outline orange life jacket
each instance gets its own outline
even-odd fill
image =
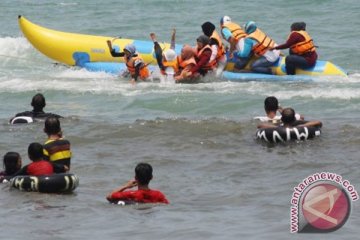
[[[170,67],[174,69],[174,72],[175,74],[178,73],[179,69],[179,64],[177,60],[176,59],[172,61],[167,61],[163,60],[163,65],[165,68]],[[166,72],[163,70],[161,70],[161,73],[164,75],[166,75]]]
[[[304,54],[308,52],[313,52],[315,51],[315,47],[313,43],[313,41],[309,35],[306,31],[292,31],[289,36],[294,32],[301,34],[305,39],[304,41],[297,43],[291,46],[290,48],[293,53],[300,55]]]
[[[196,65],[196,61],[194,57],[188,58],[190,59],[184,60],[180,57],[182,56],[179,56],[177,57],[178,65],[181,69],[185,69],[187,66],[191,64],[192,65]]]
[[[144,61],[143,60],[140,56],[134,56],[129,59],[125,56],[124,58],[126,63],[127,68],[131,75],[134,75],[136,71],[135,65],[135,61],[138,60]],[[146,64],[145,63],[140,67],[139,76],[142,80],[144,80],[150,76],[150,73],[148,69]]]
[[[201,67],[201,69],[207,70],[211,70],[215,68],[216,66],[216,62],[208,62],[206,65]],[[206,45],[199,51],[197,48],[196,52],[197,50],[197,57],[201,56],[201,55],[206,49],[210,49],[208,50],[212,51],[211,47],[209,46],[211,45],[206,44],[208,45]]]
[[[218,46],[218,50],[216,58],[213,60],[217,62],[217,61],[221,59],[225,54],[225,49],[221,39],[217,32],[216,33],[215,29],[210,37],[211,39],[215,39],[218,43],[219,44]]]
[[[222,25],[222,29],[224,28],[228,28],[231,32],[233,37],[238,41],[242,38],[246,37],[246,33],[245,32],[239,25],[232,22],[229,22]],[[224,35],[223,37],[225,38]]]
[[[271,48],[275,46],[275,42],[263,32],[258,28],[254,31],[254,32],[248,35],[248,38],[255,39],[253,40],[257,41],[257,44],[253,45],[252,50],[257,56],[261,56],[269,49],[267,48]]]

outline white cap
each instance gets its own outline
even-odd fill
[[[175,60],[176,56],[176,54],[174,50],[172,49],[168,49],[164,51],[164,56],[166,60],[167,61],[171,61]]]
[[[223,16],[220,21],[220,24],[223,25],[226,23],[231,22],[231,18],[228,16]]]

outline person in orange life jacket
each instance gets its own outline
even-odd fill
[[[22,168],[11,177],[22,175],[30,175],[37,176],[46,175],[50,175],[54,173],[54,168],[55,166],[48,161],[44,160],[43,157],[43,146],[39,143],[34,142],[29,145],[28,150],[28,157],[33,162],[27,165]],[[60,173],[60,168],[59,171]]]
[[[175,76],[175,79],[177,83],[190,83],[196,81],[199,74],[198,73],[192,74],[191,74],[190,70],[196,65],[195,54],[196,56],[195,50],[189,45],[184,45],[181,50],[181,54],[177,58],[178,63],[179,67],[179,74]]]
[[[226,41],[230,43],[229,58],[234,58],[235,62],[234,66],[235,70],[240,70],[244,68],[246,66],[250,59],[250,57],[243,57],[239,56],[238,52],[242,50],[244,47],[244,39],[247,35],[243,29],[237,24],[233,22],[229,16],[225,16],[220,19],[221,34]]]
[[[203,76],[205,76],[208,71],[212,70],[212,66],[209,61],[211,57],[212,52],[211,48],[209,44],[210,40],[206,35],[202,35],[197,38],[196,58],[196,65],[191,68],[189,72],[186,73],[186,76],[193,76],[197,73],[198,73]]]
[[[171,40],[171,44],[170,49],[168,49],[163,52],[163,51],[156,38],[156,37],[155,33],[150,33],[150,37],[154,43],[154,50],[157,62],[160,69],[161,77],[161,79],[160,79],[162,83],[169,82],[175,82],[175,75],[178,74],[179,69],[177,59],[176,52],[174,51],[175,47],[175,37],[176,31],[177,30],[173,29]]]
[[[129,181],[125,184],[119,188],[115,189],[110,193],[106,197],[109,202],[116,203],[119,201],[125,201],[141,203],[163,203],[168,204],[169,202],[163,193],[157,190],[149,189],[149,183],[153,177],[152,173],[153,171],[152,166],[147,163],[139,163],[135,169],[135,179]],[[130,189],[137,186],[138,190],[134,190],[126,191],[124,190]]]
[[[18,117],[28,117],[42,119],[51,116],[62,118],[62,116],[56,114],[50,113],[45,113],[43,109],[45,108],[46,104],[45,98],[42,93],[38,93],[32,97],[31,105],[33,108],[33,110],[31,111],[26,111],[18,113],[14,117],[10,119],[10,122],[11,124],[13,120]]]
[[[280,126],[282,126],[286,128],[299,127],[317,127],[321,128],[322,126],[322,122],[318,121],[307,121],[297,120],[295,114],[296,116],[294,109],[290,108],[284,108],[281,113],[281,119],[282,123]],[[258,128],[264,129],[265,128],[274,128],[278,127],[278,125],[271,124],[267,123],[263,123],[258,125]]]
[[[285,62],[286,67],[286,71],[288,75],[294,75],[296,72],[296,68],[307,68],[315,66],[316,62],[318,56],[313,41],[309,35],[306,31],[306,24],[303,22],[296,22],[291,25],[291,32],[286,42],[286,43],[277,46],[273,49],[284,49],[289,48],[289,53],[290,55],[286,57]]]
[[[44,144],[44,159],[48,160],[54,164],[59,166],[59,168],[64,168],[67,172],[70,168],[71,155],[72,155],[70,148],[70,142],[63,138],[59,119],[52,117],[48,117],[45,122],[44,132],[47,134],[48,138]]]
[[[252,63],[250,67],[253,72],[267,74],[272,74],[271,66],[276,62],[277,62],[280,56],[280,51],[272,49],[278,45],[269,37],[258,28],[255,22],[251,21],[246,23],[244,28],[247,35],[244,40],[244,46],[238,53],[239,57],[246,58],[250,57],[253,55],[260,57]]]
[[[16,152],[8,152],[4,155],[3,159],[3,163],[4,171],[0,172],[0,183],[4,181],[5,179],[7,180],[9,176],[11,176],[21,169],[22,164],[22,160],[20,154]]]
[[[215,25],[210,22],[206,22],[202,24],[202,30],[204,34],[210,38],[210,41],[209,46],[210,44],[212,50],[212,54],[210,58],[210,63],[214,65],[216,68],[216,76],[219,77],[223,71],[226,65],[227,61],[225,48],[219,35],[215,29]]]
[[[136,47],[132,44],[128,44],[124,47],[123,52],[118,52],[117,53],[115,49],[113,49],[112,44],[110,40],[107,41],[107,42],[110,52],[113,57],[124,57],[124,60],[126,64],[128,70],[131,76],[131,83],[134,84],[138,79],[139,78],[144,81],[148,79],[150,76],[150,74],[146,64],[136,51]]]

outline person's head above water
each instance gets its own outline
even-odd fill
[[[210,43],[210,40],[208,36],[204,35],[200,35],[196,40],[198,45],[198,48],[202,48]],[[199,44],[200,42],[200,46]]]
[[[61,133],[61,128],[59,119],[56,117],[48,117],[45,121],[45,123],[44,132],[49,135],[52,135]]]
[[[39,93],[34,96],[33,96],[32,100],[31,105],[32,106],[34,111],[36,112],[43,111],[43,109],[46,105],[46,102],[44,96],[40,93]]]
[[[230,23],[231,22],[231,18],[228,16],[223,16],[220,20],[220,24],[221,26],[227,23]]]
[[[152,174],[153,170],[151,165],[147,163],[140,163],[136,166],[135,171],[135,178],[140,185],[148,185],[153,176]]]
[[[43,159],[43,147],[40,143],[34,142],[30,144],[28,148],[28,155],[31,161],[37,161]]]
[[[184,45],[182,48],[181,52],[181,56],[182,60],[187,60],[193,57],[194,57],[195,53],[194,49],[189,45]]]
[[[8,152],[4,155],[3,160],[3,164],[4,170],[7,175],[11,175],[15,173],[19,170],[20,170],[22,164],[20,155],[16,152]]]
[[[125,45],[124,49],[123,49],[126,54],[127,52],[130,56],[134,56],[136,53],[136,48],[134,44],[128,44],[126,45]]]
[[[171,62],[169,61],[174,61],[176,58],[176,52],[172,49],[168,49],[163,52],[163,53],[166,61]]]
[[[272,111],[275,112],[277,111],[279,107],[278,100],[276,97],[272,96],[268,97],[264,100],[264,108],[267,113]]]
[[[253,21],[248,21],[244,26],[245,32],[248,34],[250,34],[254,32],[257,28],[257,26],[255,22]]]
[[[306,29],[306,23],[304,22],[294,22],[291,26],[291,31],[301,31],[301,30],[305,31]]]
[[[210,22],[207,22],[203,23],[201,27],[202,27],[202,30],[205,35],[209,37],[213,34],[213,32],[215,29],[215,25]]]
[[[294,109],[290,108],[286,108],[284,109],[283,109],[281,114],[281,116],[282,114],[281,119],[284,124],[290,124],[296,121],[295,114],[295,113]]]

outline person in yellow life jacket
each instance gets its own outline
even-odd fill
[[[184,45],[181,50],[181,54],[177,58],[177,60],[179,68],[179,73],[175,77],[176,82],[179,83],[189,83],[193,82],[197,80],[197,73],[196,73],[192,75],[190,71],[196,64],[195,56],[196,54],[195,49],[194,49],[189,45]]]
[[[279,59],[280,55],[280,51],[272,49],[278,45],[268,36],[261,30],[257,26],[255,22],[250,21],[245,24],[244,28],[247,35],[244,41],[244,48],[238,53],[240,57],[246,58],[255,55],[257,58],[250,66],[251,71],[258,73],[268,74],[272,74],[271,66],[273,66]]]
[[[210,22],[206,22],[202,24],[202,30],[204,34],[210,38],[210,41],[209,46],[210,44],[212,50],[212,54],[210,58],[210,63],[216,67],[216,76],[219,77],[224,69],[226,65],[226,61],[227,61],[225,48],[222,42],[221,38],[215,29],[215,25]]]
[[[242,50],[244,47],[244,40],[247,35],[243,29],[242,30],[241,26],[233,22],[229,16],[225,16],[220,19],[221,34],[226,41],[230,43],[229,58],[234,58],[232,59],[236,62],[234,66],[236,70],[240,70],[244,68],[246,66],[250,59],[250,57],[246,57],[246,58],[239,56],[238,52]]]
[[[284,49],[289,48],[290,55],[286,57],[285,62],[286,67],[286,71],[288,75],[294,75],[296,72],[296,68],[307,68],[314,67],[316,63],[318,57],[313,40],[310,36],[306,31],[306,24],[303,22],[296,22],[291,25],[291,32],[286,42],[286,43],[280,45],[275,47],[275,49]]]
[[[176,52],[175,51],[175,37],[176,31],[177,30],[173,29],[171,40],[171,44],[170,49],[163,51],[156,38],[156,37],[155,33],[150,33],[150,37],[154,43],[154,50],[156,59],[161,72],[160,81],[163,83],[175,83],[175,75],[179,73],[179,69]]]
[[[126,64],[128,70],[131,76],[131,83],[135,83],[138,79],[139,78],[144,81],[148,79],[150,77],[150,73],[147,66],[143,60],[136,51],[136,47],[132,44],[128,44],[124,47],[123,52],[118,52],[117,53],[115,49],[113,49],[112,44],[110,40],[107,41],[107,42],[110,52],[113,57],[124,57],[124,60]]]
[[[45,122],[44,132],[47,134],[48,138],[43,146],[44,150],[44,159],[50,161],[55,165],[65,167],[65,171],[70,169],[70,163],[72,154],[70,148],[70,142],[63,138],[59,119],[55,117],[48,117]]]
[[[199,75],[204,76],[210,71],[213,69],[213,65],[211,65],[210,60],[212,52],[211,48],[209,44],[210,40],[206,35],[202,35],[197,38],[197,46],[195,50],[196,52],[195,61],[196,59],[196,65],[194,66],[184,75],[188,76],[186,77]]]

